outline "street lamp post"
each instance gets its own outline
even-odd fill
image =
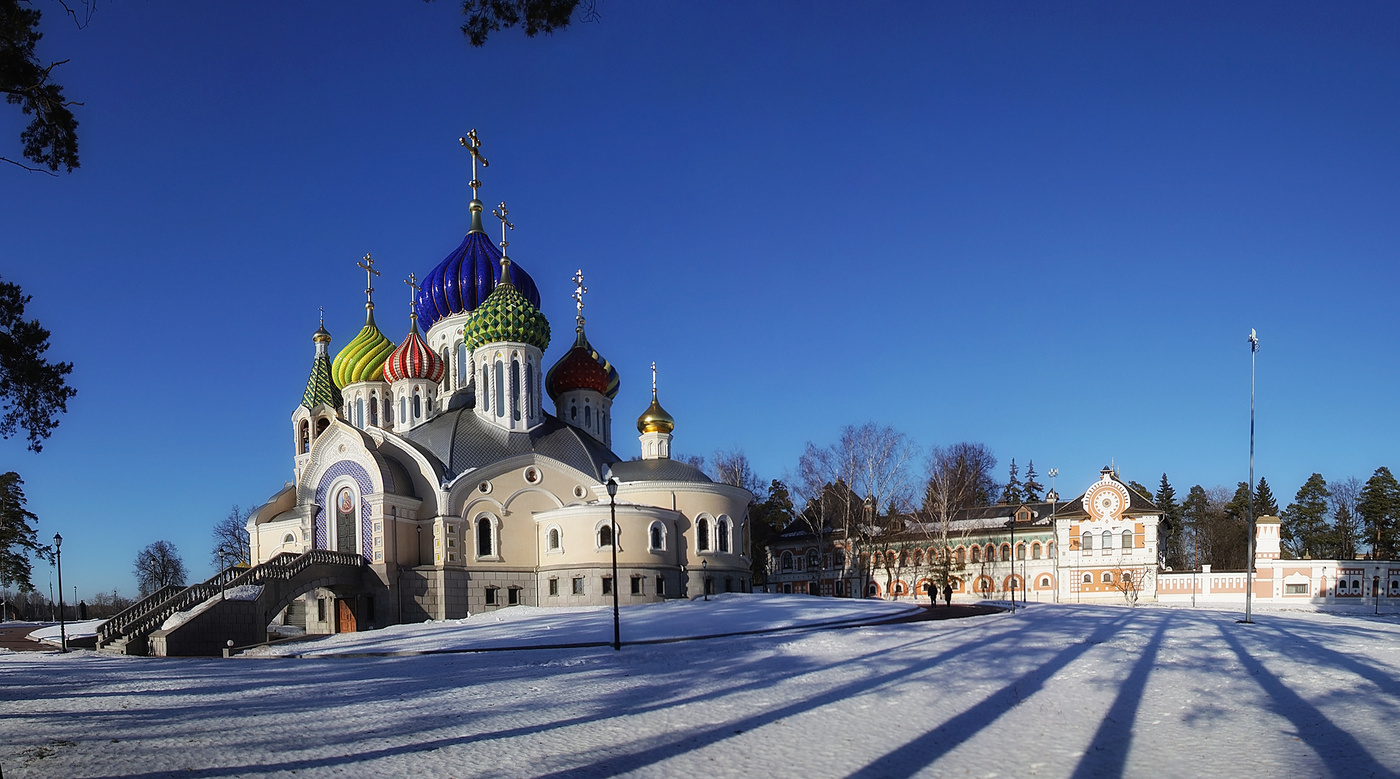
[[[615,499],[618,489],[618,484],[615,478],[609,478],[606,487],[610,500],[611,528],[612,574],[613,616],[614,636],[613,647],[615,651],[620,650],[620,624],[617,559],[618,528],[616,518],[616,506]]]
[[[1259,340],[1253,328],[1248,338],[1251,354],[1251,402],[1250,425],[1250,454],[1248,494],[1248,546],[1246,568],[1246,613],[1242,623],[1252,623],[1252,577],[1254,565],[1255,545],[1255,522],[1253,508],[1254,474],[1255,403],[1255,359],[1259,346]]]
[[[1375,575],[1373,578],[1373,595],[1375,606],[1375,614],[1379,616],[1379,606],[1380,590],[1381,584],[1379,575]]]
[[[60,534],[56,533],[54,537],[54,542],[58,580],[59,617],[60,623],[60,636],[61,640],[60,647],[61,652],[67,652],[66,639],[66,623],[63,605],[63,591],[61,575],[61,543],[63,539]]]
[[[709,582],[707,570],[708,561],[707,559],[702,561],[702,587],[704,594],[704,600],[708,603],[708,598]]]
[[[1011,604],[1013,613],[1016,607],[1015,602],[1016,582],[1014,562],[1015,560],[1015,550],[1014,531],[1015,515],[1014,512],[1008,524],[1010,531],[1010,568],[1011,572],[1010,583]]]
[[[1047,497],[1051,503],[1052,512],[1051,521],[1053,542],[1055,546],[1056,553],[1052,559],[1052,564],[1055,575],[1054,582],[1055,590],[1054,594],[1055,602],[1059,602],[1062,573],[1058,560],[1058,553],[1060,549],[1058,531],[1058,522],[1056,513],[1058,500],[1058,495],[1055,485],[1059,472],[1058,468],[1051,468],[1046,472],[1052,480],[1052,489]]]

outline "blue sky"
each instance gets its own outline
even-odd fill
[[[742,448],[766,480],[792,469],[805,441],[828,444],[842,426],[871,421],[904,429],[921,445],[984,441],[1002,461],[1060,468],[1061,493],[1078,493],[1112,459],[1127,478],[1154,485],[1165,471],[1176,486],[1232,484],[1248,475],[1249,328],[1259,329],[1257,468],[1285,503],[1310,472],[1366,478],[1380,464],[1399,468],[1395,297],[1400,229],[1400,8],[1392,4],[1216,3],[601,3],[602,21],[533,40],[507,30],[475,50],[460,35],[457,3],[105,4],[81,32],[45,1],[44,58],[72,60],[57,71],[79,109],[82,168],[60,178],[0,170],[0,274],[34,296],[30,312],[53,331],[51,357],[75,362],[71,411],[38,456],[7,440],[0,467],[20,471],[43,538],[65,535],[65,584],[132,594],[135,552],[160,537],[176,543],[197,577],[208,576],[209,527],[235,503],[258,504],[292,477],[290,418],[307,379],[318,305],[339,348],[363,323],[363,254],[378,259],[377,322],[396,341],[408,330],[407,273],[427,274],[466,230],[468,158],[455,139],[475,126],[492,166],[481,173],[483,201],[507,201],[516,224],[510,252],[537,279],[556,337],[547,361],[568,348],[573,270],[587,274],[589,338],[622,372],[614,450],[636,455],[629,419],[646,407],[650,361],[659,363],[662,402],[677,419],[677,452]],[[0,149],[15,157],[22,117],[0,112]]]

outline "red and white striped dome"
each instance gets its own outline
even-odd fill
[[[384,379],[390,382],[394,382],[405,379],[420,379],[436,383],[441,381],[445,368],[442,359],[431,350],[419,334],[415,323],[407,337],[386,359],[383,368]]]

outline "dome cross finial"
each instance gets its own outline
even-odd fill
[[[652,392],[655,400],[655,398],[657,391],[657,367],[655,361],[651,362],[652,384]]]
[[[374,262],[370,253],[366,253],[362,262],[357,263],[357,266],[365,270],[367,274],[367,287],[366,291],[367,299],[366,309],[372,311],[374,307],[372,300],[372,294],[374,290],[372,285],[373,278],[381,275],[380,271],[375,270],[373,267]]]
[[[581,328],[585,320],[582,313],[584,306],[584,295],[588,292],[588,288],[583,284],[584,278],[581,268],[572,276],[576,286],[572,296],[576,303],[578,324]]]
[[[499,204],[498,209],[493,209],[493,215],[497,217],[502,223],[502,240],[500,244],[504,261],[509,243],[507,239],[507,229],[513,230],[516,227],[507,218],[509,212],[504,201]]]
[[[465,137],[459,138],[459,143],[469,151],[472,159],[472,177],[468,184],[473,192],[473,200],[477,200],[477,191],[481,184],[477,177],[476,165],[478,161],[483,168],[489,167],[489,163],[483,155],[479,152],[480,142],[476,135],[477,131],[473,127]]]
[[[320,314],[319,319],[319,324],[322,329],[324,326],[324,306],[320,306],[319,309]]]
[[[410,305],[411,329],[417,331],[417,315],[415,301],[420,288],[417,282],[416,274],[411,271],[408,278],[403,282],[410,287]]]

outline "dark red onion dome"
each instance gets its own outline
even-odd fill
[[[392,383],[403,379],[421,379],[436,383],[441,382],[445,369],[442,359],[431,350],[418,332],[416,318],[406,339],[387,357],[383,365],[384,379]]]
[[[609,397],[615,397],[616,387],[612,385],[613,378],[585,337],[582,322],[576,328],[576,343],[549,371],[546,378],[546,389],[551,398],[557,400],[560,395],[573,390],[588,389]]]

